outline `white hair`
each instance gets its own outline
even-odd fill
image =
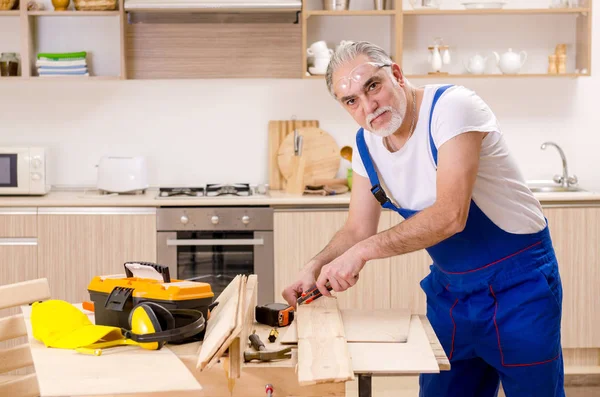
[[[346,41],[337,47],[328,65],[325,77],[328,90],[334,97],[332,77],[336,69],[345,64],[352,61],[361,55],[365,55],[371,62],[375,62],[388,64],[392,64],[393,61],[389,55],[380,47],[372,43],[364,41],[353,42],[351,41]],[[391,68],[386,68],[391,77],[393,74]],[[406,84],[410,83],[405,78]],[[393,83],[397,83],[393,78]]]

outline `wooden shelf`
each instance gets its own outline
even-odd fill
[[[547,8],[525,9],[428,9],[406,10],[402,12],[405,15],[472,15],[493,14],[497,15],[506,14],[572,14],[585,13],[589,12],[589,8]]]
[[[20,11],[18,10],[2,10],[4,11],[0,11],[0,16],[18,16],[20,15]]]
[[[120,15],[120,11],[29,11],[27,15],[34,16],[54,16],[58,17],[63,16],[116,16]]]
[[[118,76],[54,76],[50,77],[40,76],[32,76],[31,79],[49,81],[89,81],[93,80],[95,81],[118,80],[122,79]]]
[[[538,74],[534,73],[530,74],[525,73],[515,74],[485,74],[477,75],[476,74],[464,74],[433,74],[411,75],[405,75],[409,79],[429,79],[433,78],[436,79],[459,78],[532,78],[536,77],[547,78],[573,78],[583,76],[588,76],[585,74],[578,73],[555,74],[540,73]]]
[[[304,10],[303,13],[305,18],[309,18],[311,16],[392,16],[396,14],[396,10],[343,10],[339,11],[321,10]]]
[[[455,79],[466,78],[545,78],[572,78],[589,76],[589,74],[576,73],[558,74],[524,74],[483,74],[479,75],[469,74],[429,74],[411,75],[407,74],[405,77],[408,79],[450,79],[457,78]],[[309,76],[304,76],[305,79],[324,79],[325,75],[311,75]]]

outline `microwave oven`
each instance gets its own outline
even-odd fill
[[[46,182],[46,149],[42,147],[0,147],[0,195],[43,195],[49,192],[50,187]]]

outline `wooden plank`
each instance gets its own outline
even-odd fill
[[[347,342],[354,342],[385,343],[398,342],[402,343],[407,341],[411,315],[410,309],[394,309],[390,310],[386,309],[373,310],[369,309],[342,309],[341,312]],[[297,329],[297,324],[294,320],[282,335],[280,343],[285,344],[296,344],[298,340]]]
[[[430,341],[418,315],[412,315],[407,343],[348,343],[348,348],[352,361],[352,368],[354,373],[387,374],[391,375],[398,374],[439,373],[440,369],[436,358],[431,348]]]
[[[18,369],[30,366],[33,364],[32,357],[29,347],[29,345],[25,343],[11,348],[3,349],[2,353],[0,356],[0,373],[4,373]]]
[[[428,319],[425,315],[419,315],[420,320],[430,342],[430,345],[438,364],[440,371],[446,371],[451,369],[451,365],[447,356],[435,332]]]
[[[202,390],[201,386],[179,358],[167,347],[157,350],[148,350],[135,346],[126,346],[104,349],[101,356],[82,354],[70,349],[46,348],[44,344],[33,338],[30,319],[31,306],[21,306],[27,328],[30,349],[38,380],[41,395],[46,397],[90,395],[91,391],[100,395],[135,393],[190,391]],[[92,320],[94,313],[84,311]],[[81,309],[80,305],[74,305]]]
[[[251,331],[255,318],[255,308],[257,304],[258,281],[256,275],[250,275],[247,280],[246,287],[246,294],[244,306],[243,325],[240,333],[237,339],[239,340],[238,347],[238,351],[230,352],[230,378],[239,378],[241,374],[241,367],[244,362],[244,351],[248,344],[248,338],[252,331]]]
[[[15,377],[7,382],[0,382],[0,395],[3,396],[34,397],[38,397],[40,394],[36,374],[27,374],[29,375]]]
[[[301,305],[297,310],[298,332],[298,380],[300,385],[309,385],[330,382],[345,382],[354,378],[341,315],[336,298],[323,297],[307,305]]]
[[[10,316],[0,318],[0,341],[4,341],[23,336],[27,336],[27,331],[22,313]]]
[[[215,363],[211,361],[235,328],[239,304],[240,290],[242,283],[242,276],[238,275],[232,281],[222,292],[216,300],[218,304],[211,312],[207,324],[205,334],[198,358],[197,368],[201,370],[210,368]]]
[[[8,285],[0,286],[0,309],[3,309],[31,303],[36,301],[48,299],[50,295],[49,285],[47,279],[43,278],[21,282]]]

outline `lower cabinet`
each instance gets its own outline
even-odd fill
[[[544,208],[558,261],[563,288],[562,343],[564,348],[600,348],[600,301],[599,296],[600,276],[600,206],[572,207],[567,206],[563,207],[555,207]],[[600,366],[600,355],[597,362]]]
[[[92,278],[97,275],[103,275],[124,273],[124,263],[128,261],[156,261],[156,213],[154,208],[108,208],[38,208],[38,277],[48,277],[52,296],[57,299],[62,299],[72,302],[79,302],[90,299],[87,287]]]
[[[308,210],[276,210],[274,216],[275,276],[275,296],[278,302],[284,302],[281,294],[284,288],[294,281],[302,267],[324,248],[335,234],[344,224],[348,215],[347,209],[333,209],[319,210],[312,209]],[[339,303],[341,308],[375,309],[382,308],[390,308],[390,259],[370,261],[362,272],[356,285],[343,293],[338,294]],[[389,217],[383,214],[380,221],[379,230],[389,229]]]

